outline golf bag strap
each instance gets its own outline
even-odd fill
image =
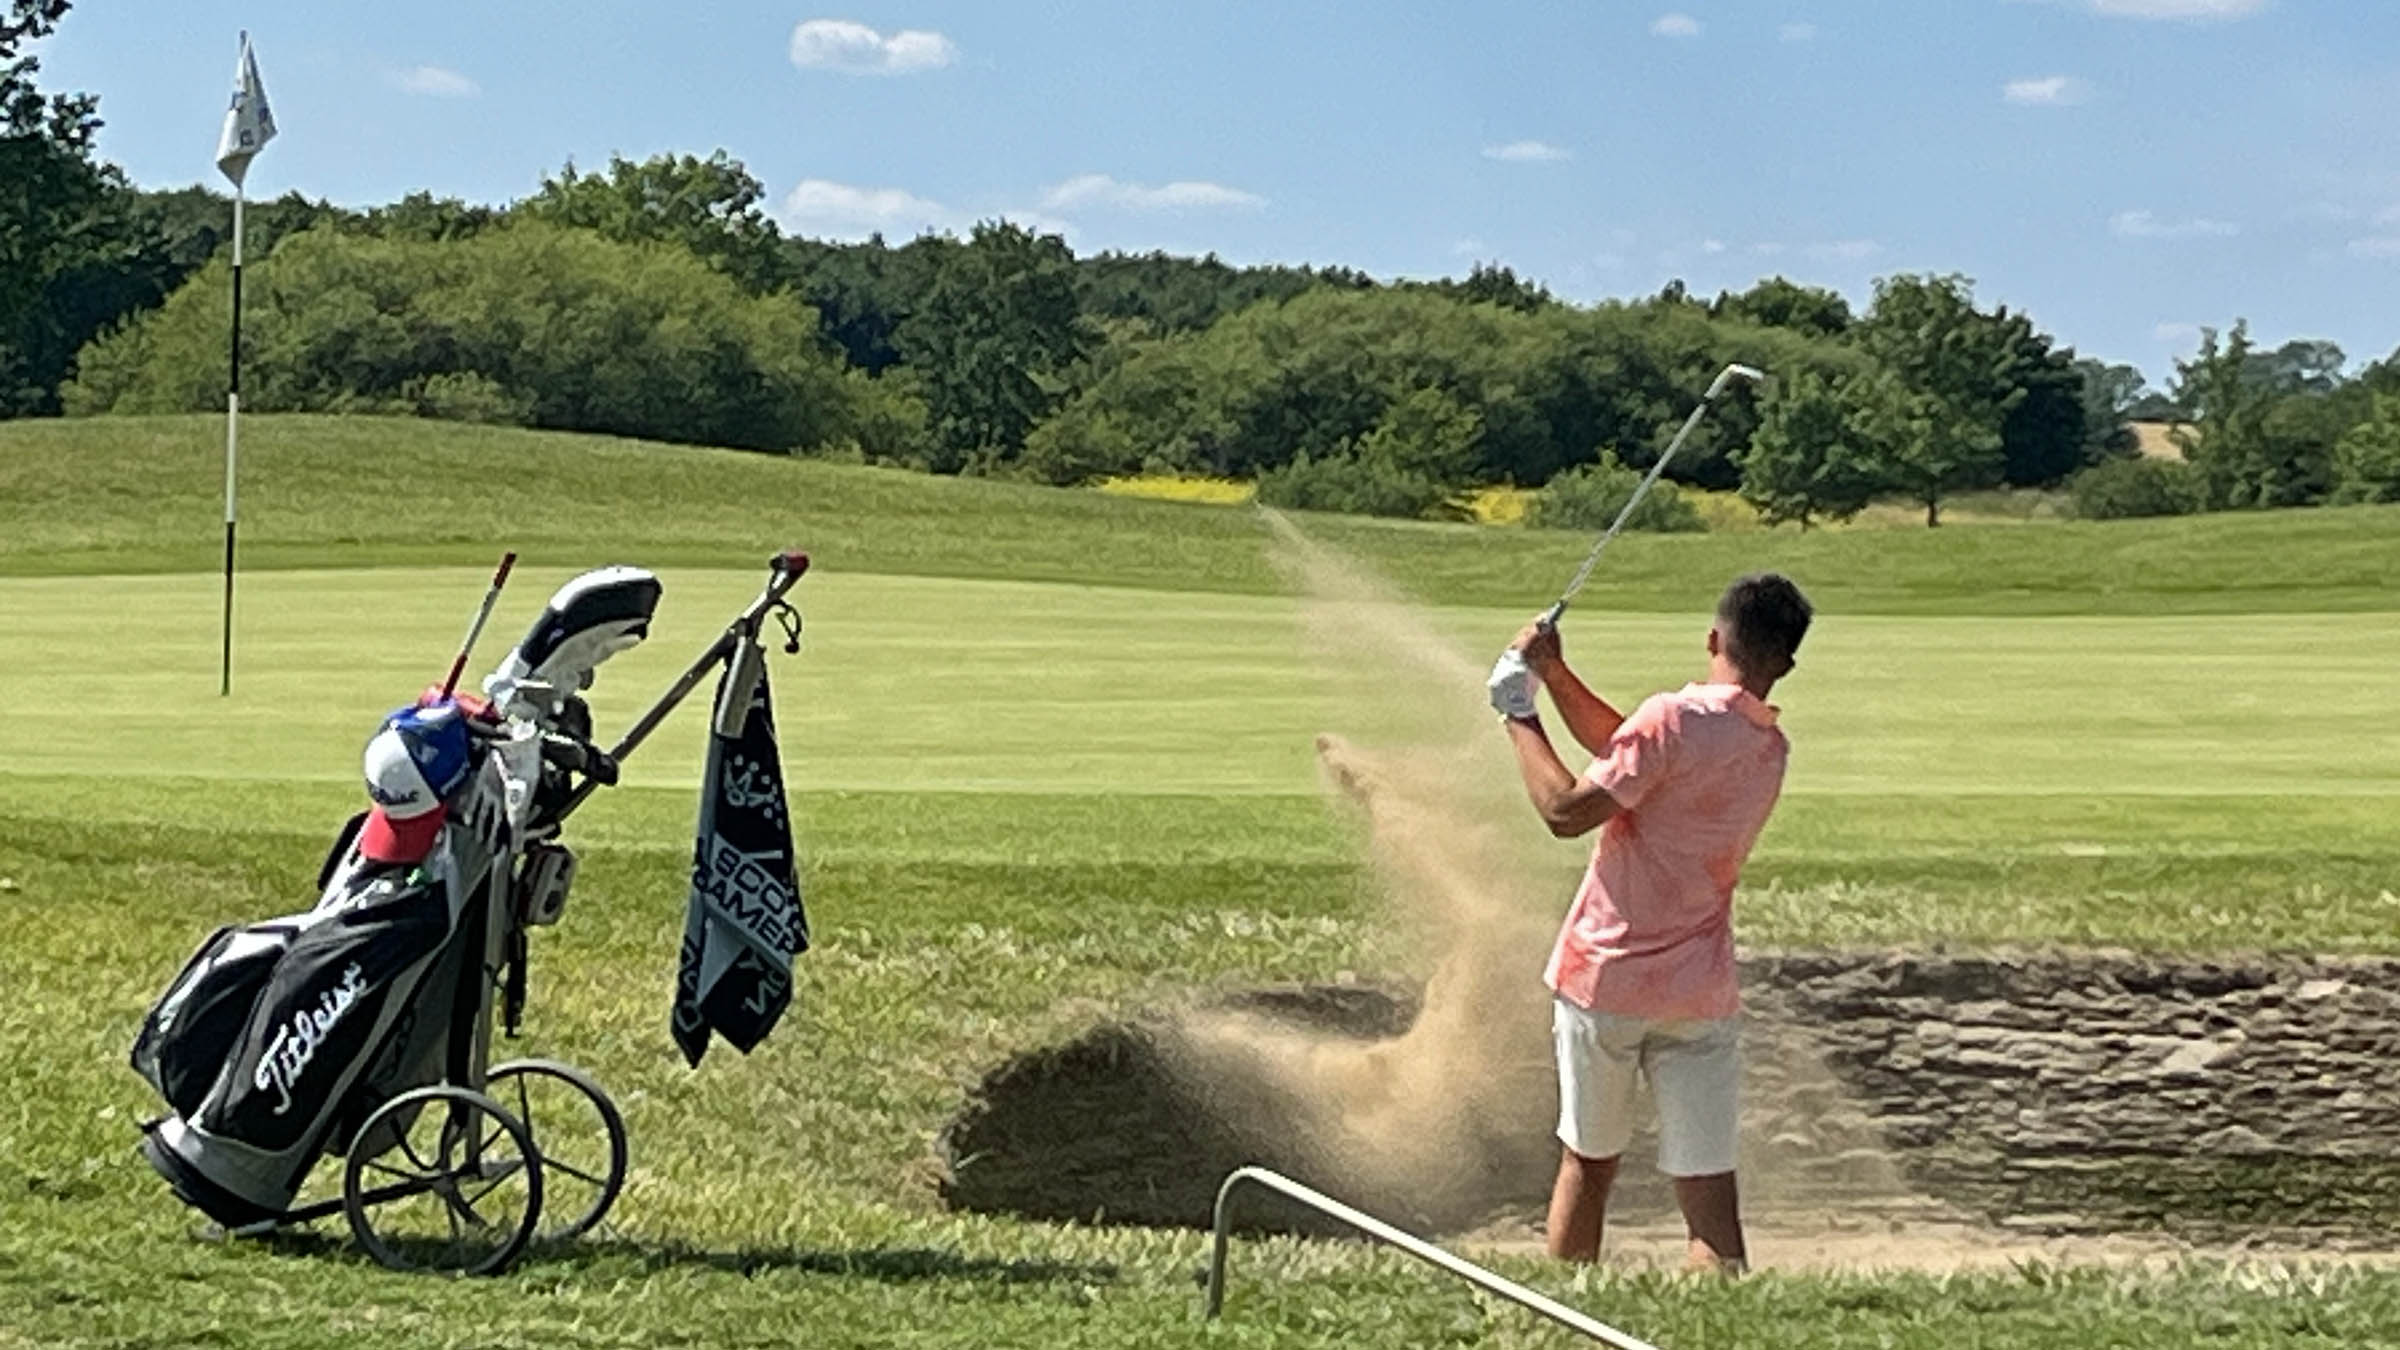
[[[335,871],[350,852],[368,816],[368,812],[359,812],[348,819],[337,835],[321,865],[316,884],[320,893],[328,885]]]

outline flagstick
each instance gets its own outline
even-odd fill
[[[237,516],[236,475],[239,406],[242,254],[244,193],[238,182],[234,200],[232,266],[232,319],[225,464],[223,637],[222,641],[220,697],[229,696]]]

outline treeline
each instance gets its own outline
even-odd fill
[[[2254,350],[2242,325],[2207,338],[2167,391],[2148,390],[2135,369],[2081,359],[2018,312],[1982,308],[1962,276],[1889,276],[1859,314],[1838,294],[1777,278],[1705,300],[1676,285],[1642,299],[1571,307],[1503,267],[1479,266],[1463,280],[1394,283],[1343,268],[1249,267],[1161,254],[1075,256],[1062,240],[1001,221],[904,243],[843,244],[786,236],[764,210],[760,183],[724,153],[562,169],[525,200],[497,208],[419,195],[363,211],[288,196],[248,208],[244,406],[257,409],[391,412],[603,432],[1072,483],[1139,471],[1254,477],[1271,503],[1392,515],[1439,516],[1484,484],[1537,486],[1536,521],[1580,525],[1611,514],[1718,368],[1737,360],[1769,369],[1770,385],[1733,393],[1667,472],[1690,486],[1738,490],[1770,520],[1840,519],[1880,496],[1905,495],[1935,524],[1952,494],[1984,486],[2070,484],[2089,515],[2400,499],[2400,360],[2349,376],[2331,343]],[[141,192],[91,155],[92,100],[39,97],[12,46],[64,6],[18,0],[0,34],[0,157],[14,191],[0,202],[0,414],[205,411],[223,406],[228,201],[205,190]],[[2184,462],[2134,459],[2129,418],[2174,421]],[[1697,515],[1666,492],[1640,524],[1693,527]]]

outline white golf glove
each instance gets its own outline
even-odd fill
[[[1535,692],[1538,681],[1519,651],[1513,649],[1504,652],[1495,664],[1487,683],[1491,706],[1501,715],[1511,718],[1533,718],[1537,712]]]

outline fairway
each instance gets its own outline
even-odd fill
[[[1348,1244],[1245,1243],[1229,1323],[1211,1333],[1196,1321],[1197,1234],[950,1215],[936,1199],[934,1137],[977,1079],[1004,1059],[1122,1017],[1276,983],[1411,979],[1425,972],[1315,766],[1316,734],[1408,744],[1427,722],[1479,724],[1476,677],[1427,699],[1427,675],[1335,641],[1247,512],[968,483],[923,483],[924,498],[850,499],[842,538],[794,594],[809,623],[802,655],[775,660],[778,717],[816,939],[790,1020],[760,1052],[684,1070],[665,1033],[704,719],[687,707],[570,831],[585,860],[565,924],[537,936],[527,1052],[585,1063],[624,1101],[635,1145],[632,1183],[609,1232],[498,1281],[452,1284],[385,1275],[341,1243],[210,1246],[130,1150],[149,1099],[122,1059],[143,1008],[209,927],[300,909],[330,831],[359,804],[358,749],[378,715],[439,675],[504,541],[526,554],[474,666],[488,670],[559,580],[605,560],[656,566],[667,588],[653,640],[605,668],[593,699],[603,731],[623,725],[757,588],[773,520],[716,542],[687,527],[519,543],[495,520],[421,553],[353,500],[307,517],[355,522],[318,538],[261,526],[263,566],[242,576],[234,697],[215,696],[217,582],[200,561],[133,569],[129,542],[185,507],[139,489],[95,495],[80,523],[9,500],[22,531],[0,548],[0,1083],[0,1347],[240,1340],[245,1344],[738,1345],[1551,1344],[1517,1315]],[[2329,582],[2253,592],[2250,614],[2215,590],[2139,607],[2126,594],[2177,595],[2179,563],[2222,542],[2169,531],[2061,535],[2100,555],[2168,555],[2158,568],[1988,603],[1933,549],[2016,550],[2005,567],[2032,576],[2051,524],[1909,537],[1878,572],[1875,531],[1641,541],[1624,555],[1632,603],[1612,609],[1613,554],[1567,624],[1569,655],[1604,693],[1627,702],[1698,673],[1707,593],[1751,559],[1790,567],[1821,605],[1799,672],[1777,692],[1795,748],[1787,799],[1744,880],[1739,930],[1753,949],[2075,943],[2184,951],[2400,952],[2400,729],[2400,598],[2372,607],[2360,556],[2400,515],[2355,511],[2323,554],[2252,559],[2253,571]],[[1589,1277],[1506,1256],[1505,1269],[1668,1346],[2055,1344],[2098,1322],[2127,1347],[2400,1336],[2400,1280],[2371,1272],[2268,1273],[2245,1285],[2198,1266],[2131,1276],[2049,1269],[1941,1277],[1771,1276],[1720,1289],[1635,1271]],[[1468,670],[1488,663],[1583,546],[1571,537],[1301,522],[1428,597],[1404,612]],[[1527,911],[1563,908],[1583,854],[1512,817],[1510,838],[1556,882]],[[888,475],[709,455],[710,473],[781,472]],[[1504,768],[1497,736],[1454,753],[1461,780]],[[0,477],[66,473],[0,443]],[[420,435],[362,420],[346,436]],[[1051,561],[1014,566],[1026,537]]]
[[[2392,805],[2400,793],[2400,729],[2372,720],[2337,738],[2280,734],[2280,711],[2339,659],[2352,668],[2343,688],[2372,707],[2400,698],[2400,627],[2349,615],[2189,616],[2148,619],[1850,617],[1831,611],[1813,637],[1803,668],[1778,692],[1796,748],[1785,808],[1753,863],[1747,933],[1760,941],[2119,940],[2182,946],[2289,944],[2371,947],[2387,942]],[[832,799],[828,812],[800,811],[803,848],[840,847],[846,818],[884,812],[903,837],[952,839],[984,856],[1012,856],[1007,820],[1072,802],[1089,817],[1079,831],[1099,856],[1211,844],[1200,830],[1122,838],[1109,803],[1140,796],[1238,800],[1322,857],[1340,852],[1339,819],[1322,806],[1311,741],[1324,730],[1370,742],[1409,732],[1422,709],[1377,698],[1377,672],[1311,640],[1295,598],[825,572],[803,582],[807,651],[779,672],[783,733],[797,791]],[[0,600],[24,646],[0,675],[0,810],[30,818],[151,820],[162,798],[201,799],[176,811],[254,829],[260,804],[273,821],[338,820],[350,802],[361,723],[433,678],[483,578],[469,568],[267,572],[244,581],[237,695],[215,697],[214,580],[204,576],[0,579]],[[625,722],[756,588],[748,570],[671,568],[656,638],[611,667],[595,701],[603,727]],[[674,720],[579,827],[591,842],[679,848],[698,772],[700,720]],[[1603,691],[1627,703],[1694,674],[1701,616],[1612,615],[1593,605],[1570,622],[1570,650]],[[1523,618],[1509,611],[1443,607],[1420,613],[1458,654],[1498,649]],[[492,658],[566,572],[528,565],[495,621]],[[1527,833],[1524,847],[1553,855],[1563,895],[1582,854]],[[1921,902],[1973,892],[2000,902],[1948,913]],[[46,690],[76,689],[77,716],[61,717]],[[144,661],[115,660],[128,633],[143,634]],[[1471,710],[1481,697],[1471,680],[1444,695]],[[1419,679],[1394,697],[1427,698]]]

